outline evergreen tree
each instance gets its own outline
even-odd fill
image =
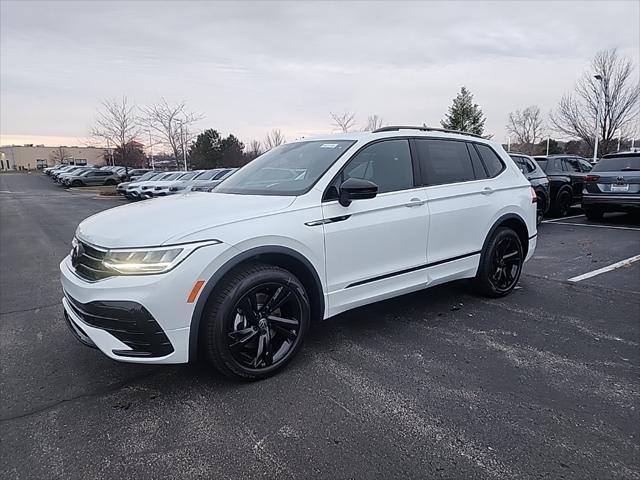
[[[477,104],[473,104],[473,95],[463,86],[459,94],[453,99],[453,103],[441,124],[443,128],[461,131],[483,136],[485,119],[482,111]]]

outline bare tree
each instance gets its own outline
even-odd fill
[[[53,164],[60,164],[64,163],[72,158],[72,156],[65,147],[61,146],[56,148],[50,153],[49,157]]]
[[[248,157],[252,160],[258,157],[259,156],[263,153],[262,145],[260,141],[258,140],[253,140],[249,142],[247,152]]]
[[[126,146],[135,141],[139,135],[140,131],[135,113],[135,106],[130,104],[126,96],[122,96],[121,100],[106,100],[102,102],[102,107],[98,112],[95,120],[95,124],[91,132],[92,136],[102,140],[106,140],[110,147],[119,149],[125,153],[125,158],[128,150]],[[127,159],[123,158],[125,165]]]
[[[583,74],[576,84],[574,92],[563,96],[555,112],[551,113],[550,118],[557,131],[584,140],[593,151],[594,145],[594,133],[598,109],[601,108],[597,128],[602,154],[613,151],[617,142],[616,133],[619,129],[624,136],[637,120],[640,95],[640,86],[633,76],[634,67],[631,60],[619,56],[615,49],[597,52],[592,62],[590,71]],[[595,75],[601,77],[600,81]]]
[[[364,131],[373,131],[383,126],[383,121],[382,117],[381,117],[376,114],[369,116],[367,120],[367,125],[364,129]]]
[[[343,132],[346,133],[355,126],[355,113],[343,112],[345,113],[337,114],[330,111],[330,116],[332,120],[332,125]]]
[[[140,125],[151,132],[163,144],[172,152],[178,164],[180,164],[180,160],[183,155],[183,145],[187,148],[197,136],[194,129],[194,124],[204,118],[204,116],[187,110],[185,101],[175,104],[171,104],[162,98],[158,104],[147,106],[140,109],[141,114],[138,119]]]
[[[515,137],[517,143],[521,145],[524,153],[533,154],[536,142],[542,137],[542,121],[540,109],[537,105],[532,105],[521,111],[519,110],[509,113],[508,120],[506,127],[507,131]]]
[[[268,151],[286,142],[285,138],[282,133],[279,129],[274,129],[268,133],[265,139],[263,144],[266,151]]]

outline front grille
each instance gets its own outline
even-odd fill
[[[64,293],[70,306],[76,315],[84,322],[89,325],[103,330],[109,333],[133,350],[113,350],[114,354],[122,356],[137,357],[156,357],[165,356],[173,352],[174,348],[165,333],[147,309],[138,303],[129,301],[96,301],[83,304]]]
[[[95,281],[114,276],[116,272],[106,267],[102,262],[106,253],[106,251],[94,247],[77,239],[78,244],[71,253],[71,261],[76,273],[82,278],[91,281]]]

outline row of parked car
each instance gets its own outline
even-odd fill
[[[43,170],[45,174],[51,176],[53,180],[62,185],[68,187],[115,185],[125,180],[134,179],[149,171],[146,169],[129,169],[119,166],[111,166],[95,167],[91,165],[59,165],[52,167],[48,167]]]
[[[54,181],[66,187],[73,187],[117,185],[116,192],[130,199],[135,200],[144,199],[175,194],[193,190],[198,191],[209,191],[238,169],[226,168],[189,171],[157,171],[146,169],[129,169],[119,166],[104,166],[99,168],[88,165],[79,166],[71,165],[60,165],[44,169],[44,173],[52,177]]]
[[[567,216],[572,206],[580,206],[589,220],[601,220],[605,212],[637,212],[640,208],[640,152],[624,152],[605,155],[595,165],[581,157],[569,155],[557,155],[532,157],[522,154],[509,154],[516,164],[531,183],[538,197],[538,224],[542,221],[543,216],[548,213],[557,217]]]
[[[141,176],[130,181],[121,183],[117,186],[116,192],[131,200],[139,200],[165,196],[192,191],[201,191],[206,192],[210,191],[235,172],[237,168],[218,168],[217,169],[186,171],[180,171],[160,172],[150,171]]]

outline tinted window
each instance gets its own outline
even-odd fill
[[[586,173],[591,171],[593,167],[589,162],[583,159],[580,159],[578,160],[580,165],[581,171]]]
[[[403,190],[413,188],[414,184],[413,170],[408,140],[400,139],[374,143],[360,151],[355,157],[350,160],[341,173],[338,183],[341,183],[349,178],[360,178],[369,180],[376,184],[380,193]]]
[[[536,159],[537,162],[540,167],[546,172],[547,170],[547,160],[545,159]]]
[[[535,171],[536,169],[536,167],[532,161],[526,158],[524,160],[526,165],[527,171],[530,173]]]
[[[592,171],[640,171],[640,154],[638,155],[632,155],[610,158],[603,158],[593,167]]]
[[[576,159],[564,159],[564,166],[566,171],[579,173],[582,171],[580,165],[579,161]]]
[[[476,179],[474,173],[470,156],[465,142],[444,140],[418,139],[415,142],[420,158],[421,166],[421,170],[427,184],[433,185],[462,182]]]
[[[467,143],[467,148],[470,155],[475,176],[476,179],[484,179],[488,178],[486,170],[473,144]]]
[[[504,166],[502,162],[495,152],[489,147],[483,144],[476,144],[476,146],[484,163],[488,173],[491,178],[497,175],[503,170]]]

